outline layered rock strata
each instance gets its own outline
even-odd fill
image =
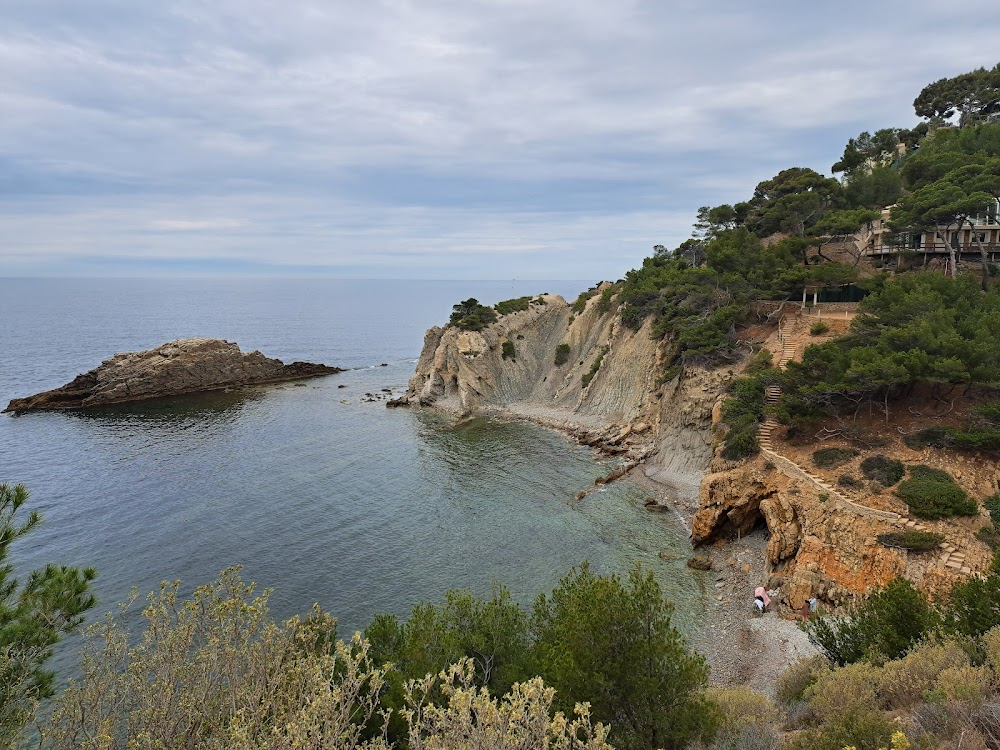
[[[304,362],[295,362],[287,365],[276,359],[269,358],[257,351],[243,353],[237,344],[218,339],[197,338],[172,341],[147,351],[117,354],[89,372],[79,375],[71,382],[59,388],[24,398],[12,399],[4,411],[17,413],[38,410],[77,409],[229,388],[302,379],[342,372],[340,368]]]
[[[621,457],[663,485],[673,501],[696,502],[699,482],[712,456],[711,434],[712,410],[729,372],[688,368],[670,381],[662,381],[662,354],[647,325],[635,331],[621,324],[614,305],[602,309],[600,295],[592,296],[583,307],[575,310],[557,295],[544,295],[526,310],[502,316],[497,322],[478,332],[448,327],[430,329],[406,394],[389,405],[431,405],[461,414],[498,413],[524,418],[567,432],[580,442]],[[514,358],[502,356],[505,341],[514,346]],[[560,345],[565,353],[563,364],[556,364],[556,353]]]

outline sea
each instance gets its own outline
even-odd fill
[[[27,484],[31,506],[45,516],[42,525],[14,545],[11,556],[20,576],[49,562],[97,568],[95,620],[137,590],[140,594],[158,589],[162,581],[180,580],[184,592],[211,581],[227,566],[242,565],[244,578],[271,589],[271,612],[278,619],[305,612],[315,603],[336,615],[341,637],[363,628],[377,612],[406,615],[417,602],[439,602],[448,589],[461,588],[483,596],[499,581],[526,607],[584,560],[599,572],[626,574],[637,565],[652,571],[675,606],[674,622],[690,636],[706,618],[704,580],[685,566],[691,545],[678,517],[643,509],[649,490],[625,478],[577,500],[574,496],[613,465],[557,432],[514,419],[478,418],[462,422],[431,409],[391,409],[364,394],[401,394],[413,372],[427,327],[446,323],[452,304],[472,296],[487,304],[525,294],[554,293],[573,299],[588,282],[283,279],[115,279],[0,279],[0,401],[63,385],[118,352],[142,350],[182,337],[218,337],[280,359],[319,362],[346,368],[345,372],[296,384],[279,384],[84,411],[0,415],[0,482]],[[141,625],[138,610],[131,611],[129,625]]]

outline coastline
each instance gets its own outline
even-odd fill
[[[698,573],[703,582],[708,621],[690,640],[690,644],[706,658],[711,669],[710,684],[723,687],[747,687],[773,698],[777,677],[791,664],[819,653],[795,621],[782,618],[775,610],[759,616],[752,609],[752,592],[756,586],[765,585],[767,530],[758,529],[737,543],[718,543],[701,548],[711,562],[711,569]],[[623,475],[649,490],[660,509],[669,508],[690,534],[691,520],[698,508],[700,475],[696,478],[690,473],[672,473],[649,465],[643,457]],[[568,414],[560,409],[522,402],[505,406],[480,407],[475,413],[485,416],[526,421],[560,433],[569,439],[592,446],[603,455],[614,458],[617,454],[605,451],[599,443],[580,441],[581,436],[606,434],[609,426],[596,418]],[[456,405],[443,398],[430,406],[410,406],[414,408],[431,408],[450,413],[459,419],[470,416]]]

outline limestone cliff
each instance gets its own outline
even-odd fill
[[[237,344],[216,339],[187,339],[173,341],[147,351],[118,354],[60,388],[11,401],[5,411],[14,412],[83,408],[248,385],[285,381],[342,372],[339,368],[318,364],[296,362],[288,365],[257,352],[243,353]]]
[[[674,498],[696,499],[698,483],[711,458],[711,413],[728,373],[689,368],[667,383],[661,382],[661,351],[646,325],[635,331],[622,325],[615,310],[601,310],[600,294],[590,298],[578,314],[558,295],[546,295],[523,311],[505,315],[479,333],[450,327],[430,329],[406,395],[392,404],[433,405],[463,414],[502,411],[574,433],[580,440],[641,463],[645,474],[671,487]],[[564,365],[556,365],[556,351],[562,343],[570,348]],[[504,342],[514,345],[514,358],[503,358]]]
[[[646,326],[636,331],[622,325],[614,308],[601,310],[600,295],[592,296],[577,315],[561,297],[547,295],[524,311],[506,315],[479,333],[450,327],[430,329],[406,395],[394,403],[432,405],[462,414],[497,412],[524,417],[570,432],[583,442],[623,456],[665,487],[664,496],[692,514],[692,538],[695,546],[739,537],[763,526],[768,530],[766,579],[788,612],[813,595],[836,607],[900,574],[908,577],[932,595],[948,589],[956,580],[988,570],[992,553],[974,534],[985,520],[972,518],[924,523],[908,517],[906,506],[888,490],[865,482],[853,489],[838,485],[838,474],[856,474],[865,451],[836,472],[816,470],[810,459],[816,447],[851,447],[846,439],[816,444],[804,438],[790,443],[775,423],[763,426],[761,456],[734,464],[714,455],[713,433],[722,431],[719,408],[727,383],[742,367],[709,369],[687,367],[670,381],[662,382],[662,350]],[[993,494],[998,470],[995,461],[964,464],[962,458],[939,451],[914,452],[905,447],[900,435],[886,437],[884,424],[871,426],[872,441],[883,445],[878,451],[911,465],[921,463],[947,469],[975,498]],[[817,340],[809,334],[810,323],[798,310],[783,311],[781,332],[773,315],[742,334],[770,348],[777,362],[783,363]],[[916,528],[937,532],[946,537],[939,550],[910,553],[878,543],[879,534]],[[846,331],[852,312],[838,307],[826,318],[831,336]],[[562,343],[570,348],[565,364],[555,365],[556,350]],[[503,357],[505,341],[514,346],[514,358]]]

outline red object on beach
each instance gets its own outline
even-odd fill
[[[764,603],[765,609],[769,606],[771,601],[764,587],[761,586],[756,588],[754,592],[754,598],[760,598]]]

